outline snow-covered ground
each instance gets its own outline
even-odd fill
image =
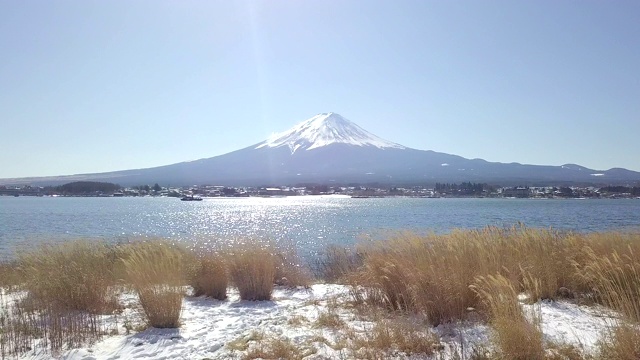
[[[285,339],[299,348],[307,348],[308,354],[304,359],[349,359],[349,352],[336,345],[347,329],[364,334],[372,329],[374,324],[348,306],[348,288],[340,285],[318,284],[308,289],[293,290],[281,288],[275,289],[272,301],[252,302],[239,300],[238,292],[230,291],[228,300],[220,301],[203,298],[186,297],[184,301],[181,320],[182,326],[178,329],[148,329],[127,335],[124,325],[138,321],[136,308],[137,300],[133,294],[122,295],[121,301],[127,307],[123,314],[106,319],[106,330],[114,332],[91,346],[68,350],[54,357],[66,359],[238,359],[260,343],[252,340],[261,336],[265,339]],[[591,352],[597,341],[611,322],[609,318],[602,316],[605,312],[592,307],[585,307],[566,302],[545,302],[534,305],[522,305],[530,310],[535,306],[542,316],[542,328],[546,339],[558,343],[572,344]],[[446,353],[452,349],[469,349],[475,344],[489,345],[492,330],[486,325],[475,323],[444,324],[432,329],[442,340]],[[346,324],[342,327],[328,327],[320,325],[317,319],[326,314],[337,316]],[[53,356],[41,350],[33,350],[20,358],[25,359],[45,359]],[[401,354],[395,358],[404,358]]]
[[[608,327],[612,326],[616,323],[616,319],[612,317],[613,312],[599,306],[590,307],[584,306],[578,306],[572,303],[564,302],[543,301],[533,305],[523,305],[525,311],[534,307],[540,312],[542,321],[541,326],[545,340],[557,343],[571,344],[590,352],[595,350],[598,341],[602,339]]]

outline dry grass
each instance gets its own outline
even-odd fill
[[[640,331],[637,326],[632,326],[623,324],[612,328],[602,341],[599,342],[599,348],[597,356],[597,360],[635,360],[640,359]]]
[[[373,329],[363,334],[348,334],[350,341],[349,347],[354,357],[361,359],[387,359],[392,352],[401,352],[408,356],[415,355],[430,356],[441,350],[441,345],[438,337],[423,326],[414,323],[404,318],[398,318],[396,319],[387,319],[377,322]]]
[[[64,348],[71,348],[90,345],[101,338],[108,331],[100,316],[88,312],[63,310],[56,304],[46,305],[39,301],[37,309],[28,301],[19,300],[10,301],[0,294],[0,358],[12,358],[30,350],[56,352]]]
[[[40,335],[37,329],[33,329],[31,325],[37,322],[37,318],[34,314],[23,311],[23,308],[18,308],[19,303],[10,303],[0,292],[0,358],[4,359],[11,356],[20,354],[32,348],[33,344],[33,338]]]
[[[502,359],[525,360],[545,359],[542,334],[538,318],[534,315],[533,322],[529,322],[523,312],[518,300],[518,294],[508,279],[501,275],[493,276],[478,277],[472,289],[480,298],[484,309],[490,313],[491,323],[496,335],[495,341]]]
[[[476,274],[483,271],[478,267],[485,267],[490,264],[478,260],[477,253],[481,244],[470,237],[478,237],[479,233],[469,233],[464,236],[460,233],[455,233],[449,236],[434,236],[420,237],[408,234],[402,234],[390,240],[371,244],[360,249],[364,265],[348,277],[357,290],[354,294],[357,300],[384,306],[392,310],[413,310],[425,312],[434,325],[454,319],[462,317],[468,307],[475,305],[476,297],[468,288]]]
[[[612,325],[605,337],[599,344],[598,359],[606,360],[615,359],[640,359],[640,353],[640,281],[640,261],[638,240],[627,235],[612,234],[608,242],[611,246],[608,255],[604,244],[606,244],[604,236],[598,237],[595,242],[584,247],[582,253],[583,263],[575,263],[576,268],[580,270],[580,276],[589,289],[593,291],[598,301],[620,313],[623,317]]]
[[[42,246],[30,251],[20,253],[16,262],[8,266],[4,266],[3,273],[10,272],[11,277],[2,281],[5,287],[8,281],[12,287],[19,287],[27,291],[27,296],[19,296],[17,300],[9,301],[0,297],[0,356],[15,356],[34,348],[44,349],[54,352],[66,347],[79,347],[96,341],[108,331],[99,314],[111,313],[118,308],[116,294],[113,290],[116,280],[114,275],[117,259],[115,248],[87,240],[79,240],[62,244]]]
[[[540,299],[554,299],[579,296],[591,298],[624,314],[627,320],[638,325],[640,318],[640,240],[640,234],[603,233],[599,234],[582,234],[516,227],[506,229],[491,227],[480,230],[454,231],[450,234],[419,236],[411,234],[400,234],[386,241],[370,243],[357,249],[363,262],[360,267],[344,275],[341,264],[336,267],[342,279],[349,279],[353,285],[353,297],[358,302],[380,305],[393,311],[419,312],[426,315],[432,325],[464,319],[469,308],[482,309],[489,314],[497,335],[496,342],[500,351],[497,357],[513,359],[576,358],[583,355],[568,351],[552,351],[545,355],[540,331],[535,321],[531,323],[523,316],[516,295],[525,292],[532,303]]]
[[[610,255],[597,254],[591,247],[585,247],[583,251],[585,260],[585,266],[575,265],[583,270],[580,273],[584,282],[588,284],[603,304],[623,314],[628,320],[636,323],[640,322],[640,258],[630,245],[622,254],[615,249]]]
[[[300,287],[309,288],[313,282],[313,277],[310,271],[302,263],[297,255],[294,251],[281,251],[276,254],[277,259],[276,272],[274,278],[276,284],[290,288],[296,288]]]
[[[278,259],[273,250],[270,246],[265,247],[261,247],[257,244],[237,246],[230,251],[229,260],[229,273],[231,280],[238,290],[242,300],[260,301],[265,300],[270,300],[274,284],[274,279],[276,275],[276,267],[278,263]]]
[[[250,360],[255,359],[291,359],[293,360],[302,359],[317,352],[316,348],[309,344],[299,345],[294,345],[289,338],[283,337],[267,337],[261,332],[253,331],[247,336],[242,337],[226,344],[229,349],[241,352],[246,352],[242,357],[242,359]]]
[[[117,301],[118,292],[128,287],[137,292],[147,327],[178,327],[186,284],[192,285],[195,293],[225,300],[230,274],[245,300],[270,300],[274,279],[286,278],[288,287],[308,286],[312,283],[309,273],[301,266],[292,252],[279,253],[270,247],[262,248],[254,244],[233,249],[230,256],[213,255],[208,250],[196,255],[160,239],[112,246],[99,242],[77,241],[56,245],[46,245],[32,251],[20,253],[16,262],[0,264],[0,286],[5,292],[16,288],[25,289],[28,295],[18,303],[0,305],[0,355],[18,354],[32,348],[36,339],[45,337],[46,341],[38,340],[38,344],[53,351],[63,346],[79,346],[95,340],[108,331],[97,314],[110,313],[119,308]]]
[[[25,288],[29,293],[31,297],[43,306],[55,308],[59,310],[77,310],[98,313],[112,310],[115,304],[114,294],[110,292],[110,287],[115,284],[113,272],[117,259],[114,250],[101,243],[81,240],[55,245],[44,245],[33,251],[19,254],[18,262]]]
[[[0,288],[2,288],[9,292],[16,290],[24,282],[24,278],[20,269],[18,261],[5,261],[0,263]]]
[[[318,256],[315,265],[315,271],[319,277],[325,281],[332,283],[344,283],[347,279],[349,277],[362,266],[362,258],[360,254],[350,249],[333,245],[328,245]]]
[[[123,262],[127,273],[127,281],[138,294],[148,325],[157,328],[172,328],[179,327],[179,322],[185,290],[184,288],[186,273],[185,250],[165,242],[156,241],[145,243],[139,243],[128,246]]]
[[[548,343],[545,356],[545,360],[579,360],[596,359],[590,354],[586,353],[575,345],[566,344]]]
[[[385,308],[401,314],[412,313],[425,315],[431,325],[467,318],[471,307],[489,317],[497,335],[498,358],[537,359],[545,357],[538,327],[523,314],[515,295],[525,292],[531,301],[569,297],[586,297],[620,312],[628,325],[613,329],[601,346],[600,358],[638,358],[636,327],[640,319],[640,234],[609,233],[591,234],[569,233],[517,226],[508,229],[491,227],[480,230],[457,230],[445,235],[429,235],[399,234],[389,239],[360,246],[354,250],[331,247],[320,257],[316,268],[325,280],[351,284],[353,299],[362,304],[373,304],[378,311],[386,314]],[[149,326],[158,327],[178,327],[185,285],[192,285],[195,294],[225,299],[228,283],[236,286],[243,300],[270,300],[274,282],[293,287],[310,285],[312,279],[291,251],[284,251],[254,243],[230,249],[222,256],[205,252],[194,255],[162,241],[113,246],[87,241],[79,241],[55,246],[50,245],[20,254],[17,262],[0,265],[0,287],[28,290],[28,301],[0,307],[0,354],[16,354],[32,346],[36,337],[47,338],[47,347],[51,349],[93,341],[106,331],[96,314],[110,312],[116,307],[114,290],[119,279],[137,292]],[[435,340],[427,333],[405,328],[403,334],[395,330],[398,326],[383,317],[366,337],[353,336],[346,342],[357,345],[349,351],[363,358],[383,358],[388,350],[414,353],[434,351]],[[269,339],[264,344],[251,350],[255,354],[287,354],[287,339]],[[346,331],[335,312],[328,311],[319,315],[318,326]],[[579,355],[569,349],[550,347],[545,358],[577,359]]]
[[[299,327],[309,322],[309,318],[308,320],[305,316],[299,315],[293,315],[288,318],[287,323],[289,325],[295,327]]]
[[[258,359],[276,359],[299,360],[318,352],[316,348],[312,346],[298,346],[292,343],[290,339],[286,338],[267,338],[260,341],[247,352],[242,358],[247,360]]]
[[[228,274],[226,262],[223,256],[213,253],[209,254],[193,254],[191,259],[192,263],[188,269],[188,282],[192,287],[194,292],[193,296],[205,296],[220,300],[224,300],[227,298]]]
[[[225,345],[229,349],[237,351],[246,351],[249,347],[251,342],[262,341],[265,337],[264,333],[259,331],[254,330],[246,336],[241,337],[230,342]]]
[[[336,329],[341,328],[345,326],[345,322],[341,319],[339,315],[333,311],[321,311],[318,316],[314,323],[314,326],[320,328],[327,328]]]
[[[627,234],[609,233],[584,235],[518,226],[506,229],[491,227],[480,230],[456,230],[449,234],[420,236],[412,234],[399,234],[388,240],[370,243],[359,247],[357,252],[362,263],[359,267],[345,266],[346,253],[335,249],[330,250],[332,260],[325,263],[328,268],[324,272],[347,280],[353,287],[353,297],[357,301],[381,305],[391,310],[415,311],[427,314],[432,325],[465,318],[468,308],[477,308],[479,300],[475,293],[469,288],[478,276],[499,275],[505,278],[517,292],[526,292],[532,302],[542,299],[554,299],[577,296],[592,296],[595,288],[601,300],[605,299],[601,293],[606,290],[591,277],[585,276],[594,266],[594,258],[607,257],[621,269],[618,273],[610,272],[607,282],[614,284],[637,281],[636,274],[640,268],[635,254],[640,254],[640,234]],[[637,285],[636,291],[618,292],[637,301],[640,297]],[[624,311],[629,313],[638,312],[639,305]],[[610,300],[609,305],[617,309],[622,307],[614,306]],[[612,257],[614,253],[620,254],[616,258]]]

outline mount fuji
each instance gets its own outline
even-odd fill
[[[336,113],[322,113],[302,122],[284,132],[273,135],[263,142],[229,153],[215,157],[152,168],[101,173],[39,178],[1,179],[0,184],[58,184],[78,180],[106,181],[127,185],[158,183],[164,185],[176,185],[211,184],[236,186],[265,185],[279,185],[309,183],[341,184],[356,183],[407,184],[432,184],[436,182],[483,182],[505,185],[603,184],[630,183],[640,181],[640,173],[624,169],[596,170],[573,164],[558,166],[545,166],[490,162],[480,159],[468,159],[455,155],[409,148],[374,135]]]

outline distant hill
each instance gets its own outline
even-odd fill
[[[545,185],[570,184],[628,184],[640,182],[640,173],[624,169],[595,170],[574,164],[559,166],[547,166],[490,162],[480,159],[468,159],[450,154],[413,149],[383,139],[368,132],[352,122],[335,113],[323,113],[315,116],[282,133],[277,134],[262,142],[236,151],[215,157],[151,168],[102,173],[52,177],[9,179],[0,179],[0,184],[58,184],[74,181],[104,181],[127,185],[158,183],[165,185],[217,184],[222,185],[253,185],[315,183],[368,183],[419,184],[442,182],[461,182],[466,181],[508,185],[512,184]]]
[[[58,186],[54,189],[58,192],[65,194],[76,195],[83,194],[106,193],[112,193],[122,188],[120,185],[111,183],[88,181],[77,181]]]

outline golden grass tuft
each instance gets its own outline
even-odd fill
[[[19,254],[18,263],[24,282],[24,286],[34,300],[43,306],[52,307],[61,310],[77,310],[97,313],[111,310],[115,303],[114,294],[110,292],[110,287],[115,284],[113,270],[117,260],[113,249],[101,243],[83,240],[54,245],[44,245],[33,251]]]
[[[501,234],[493,229],[481,231],[457,231],[445,236],[431,235],[423,237],[411,234],[401,234],[387,241],[371,243],[358,249],[362,255],[363,266],[350,277],[351,282],[361,291],[361,299],[369,303],[380,304],[392,310],[419,311],[426,314],[432,324],[436,325],[440,323],[462,318],[466,313],[466,308],[475,306],[477,298],[468,288],[478,274],[483,274],[501,265],[496,263],[495,254],[486,246],[492,241],[498,241],[497,236]]]
[[[237,351],[246,351],[249,347],[251,342],[255,342],[262,341],[265,337],[265,333],[258,331],[254,330],[246,336],[243,336],[228,343],[225,346],[229,349]]]
[[[247,245],[239,245],[230,250],[229,258],[229,274],[231,280],[238,290],[242,300],[258,301],[271,300],[278,260],[273,250],[270,246],[262,247],[258,243]]]
[[[640,323],[640,262],[638,241],[629,235],[613,234],[607,242],[611,244],[608,255],[604,235],[596,237],[596,241],[585,246],[581,254],[583,263],[575,262],[574,264],[579,271],[580,277],[586,285],[595,295],[596,299],[604,305],[615,310],[621,314],[622,318],[612,325],[603,340],[599,342],[599,350],[597,358],[602,360],[619,359],[640,359],[640,331],[638,327]]]
[[[355,358],[364,359],[384,359],[389,357],[391,353],[398,351],[408,356],[415,355],[431,356],[441,349],[441,345],[437,336],[424,327],[402,318],[396,319],[389,319],[378,321],[372,329],[364,334],[350,334],[351,340],[349,346]]]
[[[492,326],[496,335],[496,343],[503,359],[528,360],[545,359],[542,334],[539,323],[539,318],[534,315],[533,323],[527,320],[518,301],[518,294],[508,279],[501,275],[478,277],[471,288],[480,298],[484,309],[489,312]]]
[[[186,274],[185,251],[178,247],[163,241],[150,242],[133,244],[128,246],[123,260],[127,275],[127,281],[138,294],[142,308],[149,326],[159,328],[174,328],[179,327],[179,321],[182,309],[182,303],[185,292],[184,286]]]
[[[246,353],[242,358],[247,360],[258,359],[277,359],[300,360],[317,352],[316,348],[312,346],[298,346],[292,343],[290,339],[286,338],[274,338],[276,337],[261,340]]]
[[[88,240],[79,240],[65,243],[43,245],[32,250],[20,252],[16,261],[2,271],[11,271],[11,278],[3,281],[4,287],[8,281],[11,287],[26,290],[25,296],[18,294],[15,301],[6,301],[0,293],[0,357],[15,356],[35,348],[56,352],[62,349],[83,346],[98,340],[107,330],[100,314],[111,313],[119,308],[115,289],[116,279],[114,275],[117,259],[115,248],[102,243]]]
[[[576,263],[576,267],[581,267],[580,275],[584,282],[589,285],[603,304],[621,313],[629,320],[636,323],[640,322],[640,258],[631,246],[627,247],[626,252],[618,248],[608,255],[597,254],[593,248],[586,246],[583,251],[586,262],[582,267]]]
[[[227,298],[228,274],[226,261],[222,255],[211,253],[205,254],[193,254],[192,263],[188,268],[188,283],[193,287],[193,296],[205,296],[220,300],[224,300]]]

